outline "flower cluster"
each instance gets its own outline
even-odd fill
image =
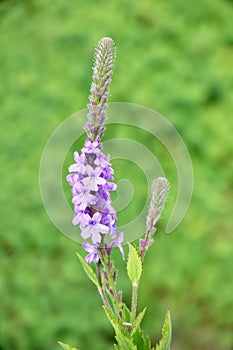
[[[88,137],[80,155],[76,151],[74,154],[75,163],[68,168],[70,173],[67,177],[67,180],[72,187],[72,193],[75,215],[72,221],[74,225],[79,225],[81,230],[81,237],[85,240],[90,238],[91,243],[84,241],[83,248],[90,253],[86,258],[86,262],[90,263],[91,261],[98,262],[99,258],[98,248],[104,247],[104,237],[107,233],[111,239],[111,243],[107,246],[109,250],[114,246],[118,246],[123,254],[121,244],[123,237],[123,233],[117,233],[116,224],[117,218],[116,213],[111,204],[110,191],[116,190],[116,185],[113,181],[113,170],[110,165],[109,158],[104,155],[101,150],[102,144],[97,141],[92,142]]]

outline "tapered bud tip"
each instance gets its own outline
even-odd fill
[[[159,177],[153,181],[152,186],[152,198],[153,196],[158,197],[162,197],[162,199],[166,200],[167,193],[169,189],[169,183],[167,179],[163,177]]]
[[[96,51],[97,56],[98,54],[103,55],[105,51],[106,52],[107,52],[109,56],[110,54],[109,58],[111,57],[112,61],[113,59],[114,61],[115,57],[116,50],[114,41],[109,37],[103,37],[102,40],[101,38],[97,44]]]
[[[115,46],[114,41],[113,42],[112,38],[108,37],[103,37],[98,43],[99,46],[100,44],[106,46],[110,47]]]
[[[166,201],[169,188],[169,183],[167,179],[162,177],[159,177],[153,181],[151,188],[151,198],[148,213],[147,220],[147,230],[152,230],[152,229],[156,223],[160,218],[162,212]]]
[[[102,37],[104,38],[100,39],[100,42],[111,44],[113,44],[113,42],[112,38],[108,37]]]
[[[106,118],[106,114],[107,104],[109,93],[109,87],[111,80],[111,76],[113,72],[113,68],[116,55],[116,50],[115,45],[112,39],[108,37],[103,37],[97,44],[95,50],[93,70],[93,79],[90,90],[91,94],[89,98],[90,102],[88,105],[89,112],[87,116],[88,118],[88,122],[85,127],[88,136],[93,142],[97,136],[101,138],[104,132],[104,121]]]

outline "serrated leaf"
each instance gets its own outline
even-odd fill
[[[133,335],[133,340],[135,345],[137,345],[137,350],[144,350],[144,337],[142,331],[139,329],[137,329],[135,333]]]
[[[117,329],[118,326],[119,328],[119,323],[116,317],[113,312],[104,306],[103,307],[108,318],[110,322],[115,330]]]
[[[153,350],[154,348],[151,349],[151,341],[148,335],[147,334],[144,345],[144,350]]]
[[[90,265],[86,263],[80,254],[76,252],[76,254],[78,257],[84,270],[87,275],[96,286],[99,287],[99,283],[96,275]]]
[[[145,314],[146,310],[146,308],[144,308],[144,310],[138,314],[138,316],[136,318],[134,325],[134,327],[131,334],[132,335],[136,332],[138,328],[139,328]]]
[[[123,334],[119,329],[116,329],[116,337],[115,337],[118,343],[119,347],[120,350],[137,350],[137,346],[135,345],[134,344],[132,338],[127,335]]]
[[[130,279],[132,283],[138,283],[141,277],[142,271],[142,262],[140,257],[137,251],[133,245],[131,244],[129,244],[129,253],[127,265],[127,272]]]
[[[146,306],[143,311],[142,311],[137,315],[131,335],[133,335],[137,330],[139,328],[144,316],[146,311]]]
[[[147,335],[146,340],[144,337],[142,332],[140,328],[139,327],[133,336],[133,340],[135,345],[137,345],[137,350],[151,350],[151,344],[150,339]]]
[[[65,350],[79,350],[76,348],[71,346],[60,341],[58,341],[58,344]]]
[[[170,350],[171,338],[172,333],[172,329],[170,313],[171,312],[167,311],[164,324],[162,330],[162,337],[158,344],[156,346],[156,350]]]
[[[123,328],[122,330],[122,325],[121,325],[112,311],[103,306],[104,309],[107,315],[109,320],[113,326],[115,330],[115,337],[118,344],[115,344],[114,346],[116,350],[137,350],[137,347],[134,345],[133,340],[129,334],[124,332],[126,331]]]

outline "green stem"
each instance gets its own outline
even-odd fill
[[[102,281],[100,267],[99,265],[98,275],[98,279],[101,280],[101,291],[102,297],[104,296],[105,298],[104,303],[108,302],[108,307],[111,311],[111,307],[113,308],[116,316],[120,321],[120,312],[121,308],[119,304],[118,304],[116,287],[116,283],[114,280],[113,274],[110,270],[110,257],[106,254],[105,249],[106,248],[103,248],[99,250],[99,253],[101,258],[102,266],[105,270],[108,277],[108,287],[107,287],[104,282],[102,285]],[[113,293],[111,293],[109,289],[111,289]],[[108,301],[108,299],[111,303],[111,306]]]
[[[102,298],[104,304],[106,308],[107,308],[112,311],[111,308],[111,307],[107,299],[104,289],[102,285],[102,280],[101,276],[100,265],[98,264],[96,264],[97,270],[97,276],[99,281],[100,287],[99,285],[98,290]]]
[[[112,311],[112,309],[108,301],[104,290],[103,287],[99,287],[98,290],[99,288],[99,292],[101,296],[105,307],[111,311]]]
[[[132,295],[131,312],[131,320],[132,326],[134,326],[135,318],[136,318],[137,302],[138,285],[139,284],[135,282],[133,283],[132,284]]]
[[[117,300],[117,294],[115,281],[113,280],[113,276],[111,272],[110,271],[109,264],[109,260],[104,266],[107,274],[108,276],[108,280],[109,286],[113,291],[114,295],[112,295],[109,291],[108,294],[112,302],[113,306],[115,310],[115,315],[116,313],[117,318],[119,318],[119,315],[120,307]]]

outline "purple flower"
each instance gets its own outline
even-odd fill
[[[93,168],[89,165],[86,166],[86,171],[87,175],[82,181],[82,182],[90,191],[94,191],[97,192],[98,190],[98,185],[104,185],[106,182],[106,180],[102,177],[100,175],[102,171],[101,167],[99,167]]]
[[[77,225],[78,223],[80,226],[81,231],[85,226],[86,220],[86,215],[88,214],[84,213],[86,212],[80,211],[77,210],[75,215],[72,221],[73,225]]]
[[[72,164],[69,168],[69,172],[78,172],[82,174],[83,173],[85,173],[86,169],[85,159],[83,155],[79,156],[78,152],[76,150],[74,153],[74,159],[76,163]]]
[[[109,227],[100,223],[101,219],[101,214],[97,212],[91,217],[87,214],[85,219],[87,220],[87,226],[83,229],[81,234],[82,238],[86,239],[90,237],[92,238],[92,242],[95,243],[100,243],[101,241],[101,234],[107,234],[109,230]]]
[[[85,153],[97,154],[100,153],[100,149],[102,146],[100,142],[96,141],[92,142],[88,137],[87,139],[84,146],[83,151]]]
[[[86,187],[80,182],[78,182],[74,184],[73,189],[77,194],[73,196],[72,202],[77,205],[79,206],[80,210],[85,210],[85,209],[89,204],[93,205],[96,203],[96,199],[94,195],[90,193],[90,192],[87,187]]]
[[[78,174],[69,174],[69,176],[68,174],[66,178],[67,182],[71,185],[69,186],[74,186],[74,185],[78,180],[79,177]]]
[[[122,244],[124,239],[124,235],[123,232],[119,232],[118,234],[118,238],[117,238],[112,242],[111,243],[109,246],[110,248],[114,247],[114,246],[119,248],[121,254],[123,259],[124,259],[124,252],[123,248],[121,244]]]
[[[96,263],[98,263],[100,259],[99,256],[97,248],[97,245],[94,245],[87,242],[84,242],[82,246],[89,254],[84,258],[85,262],[89,264],[93,261]]]

